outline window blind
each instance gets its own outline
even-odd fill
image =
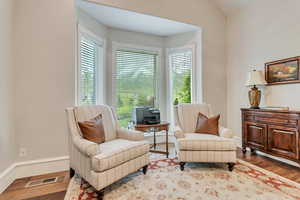
[[[141,52],[126,50],[116,50],[116,74],[114,75],[116,80],[117,111],[122,126],[126,127],[128,123],[131,119],[133,108],[136,106],[154,106],[156,97],[156,66],[157,54],[145,52]]]
[[[191,103],[191,84],[192,62],[192,51],[188,50],[186,51],[170,53],[170,63],[172,71],[172,75],[173,89],[172,87],[173,95],[173,101],[178,101],[178,103]]]
[[[82,37],[80,43],[80,86],[79,84],[80,90],[80,96],[79,103],[82,104],[96,104],[96,79],[97,57],[97,46],[94,42]]]

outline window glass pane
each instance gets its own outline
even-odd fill
[[[155,107],[156,87],[156,63],[157,55],[143,52],[137,52],[122,50],[118,50],[116,53],[116,73],[117,111],[120,121],[121,127],[127,127],[129,121],[131,121],[133,108],[137,106],[148,106]]]
[[[173,86],[172,90],[173,96],[173,104],[184,103],[191,103],[191,84],[192,62],[192,52],[190,51],[184,51],[186,52],[172,53],[170,56],[170,61],[172,72],[172,80]]]
[[[82,104],[96,104],[96,78],[97,58],[98,58],[97,54],[98,50],[97,49],[97,45],[92,41],[88,40],[83,37],[82,36],[80,43],[80,82],[79,86],[80,92],[79,91],[80,95],[79,103]]]

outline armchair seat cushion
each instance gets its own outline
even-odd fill
[[[208,134],[189,133],[185,133],[185,137],[177,139],[178,146],[179,150],[190,151],[235,151],[236,149],[236,145],[233,139],[221,137],[219,136]]]
[[[115,167],[124,163],[131,160],[148,153],[149,151],[149,143],[146,141],[133,141],[122,139],[116,139],[100,144],[100,154],[96,155],[92,158],[92,169],[97,172],[101,172]]]

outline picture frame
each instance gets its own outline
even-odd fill
[[[296,83],[300,83],[300,56],[296,57],[294,57],[265,63],[265,78],[268,85],[285,84]]]

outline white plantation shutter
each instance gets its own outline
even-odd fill
[[[98,48],[101,48],[96,43],[83,37],[81,37],[80,46],[80,59],[79,90],[79,104],[96,104],[97,90],[97,69],[98,61],[99,57]]]
[[[155,106],[156,94],[156,72],[157,54],[153,53],[146,52],[142,52],[127,50],[116,50],[116,71],[114,77],[116,84],[117,111],[123,127],[131,120],[132,111],[135,106]]]
[[[176,96],[180,91],[182,87],[187,76],[189,76],[190,80],[191,80],[192,72],[192,52],[191,50],[187,50],[185,51],[175,52],[170,54],[170,65],[172,72],[172,81],[173,89],[172,87],[173,95],[173,101],[175,100]],[[191,81],[190,82],[191,85]]]

